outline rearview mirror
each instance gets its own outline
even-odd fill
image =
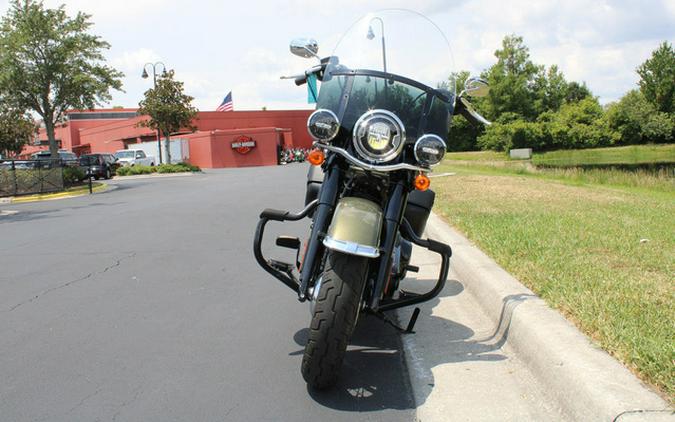
[[[484,97],[488,95],[490,89],[487,81],[483,79],[476,77],[469,77],[465,82],[464,91],[468,96],[473,97]]]
[[[319,58],[317,54],[319,49],[318,42],[313,39],[298,38],[291,41],[290,45],[290,49],[291,53],[295,55],[300,57],[307,58],[315,57]]]

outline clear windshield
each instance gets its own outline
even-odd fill
[[[405,126],[407,138],[415,138],[425,133],[433,133],[445,138],[447,134],[448,117],[454,104],[455,85],[449,78],[453,70],[451,51],[447,40],[439,28],[425,16],[408,10],[389,9],[367,15],[355,23],[343,34],[328,63],[318,100],[318,108],[330,109],[337,114],[343,128],[349,130],[362,114],[373,109],[384,109],[395,113]]]
[[[120,159],[123,158],[134,158],[134,151],[119,151],[114,154],[116,158]]]

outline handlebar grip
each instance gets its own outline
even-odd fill
[[[297,77],[294,81],[296,86],[300,86],[306,83],[307,81],[307,76],[305,75],[304,75]]]

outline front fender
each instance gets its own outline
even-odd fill
[[[338,201],[327,235],[323,239],[324,246],[330,249],[353,255],[375,258],[380,255],[379,243],[383,217],[382,209],[378,204],[362,198],[352,197],[344,197]]]

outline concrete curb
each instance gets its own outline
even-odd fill
[[[612,421],[626,420],[632,415],[639,415],[647,420],[675,420],[668,403],[641,383],[628,369],[594,344],[574,326],[472,244],[465,238],[446,224],[433,213],[427,226],[428,237],[449,243],[453,249],[451,264],[465,288],[478,302],[485,313],[498,325],[504,324],[508,333],[507,340],[534,375],[559,403],[562,409],[574,420]],[[665,413],[650,413],[641,411],[664,411]]]
[[[83,189],[75,191],[32,195],[15,197],[3,198],[2,203],[24,203],[55,200],[78,197],[90,194],[87,187]],[[92,192],[97,193],[113,189],[110,185],[98,182],[100,184],[92,188]]]

